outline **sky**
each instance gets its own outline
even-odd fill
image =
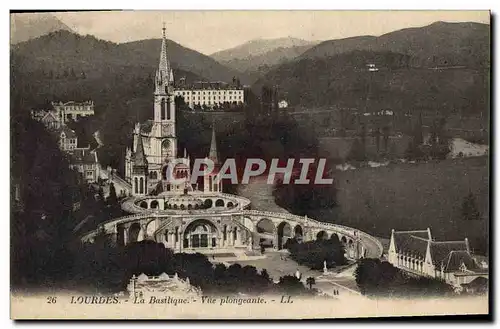
[[[286,37],[290,36],[307,40],[328,40],[363,35],[379,35],[403,28],[425,26],[437,21],[456,22],[474,21],[489,24],[489,11],[325,11],[189,11],[130,11],[98,12],[67,12],[55,14],[60,20],[80,34],[91,34],[99,38],[119,43],[161,37],[162,23],[166,23],[167,37],[187,47],[208,55],[218,51],[234,47],[247,41],[262,38],[266,39]]]

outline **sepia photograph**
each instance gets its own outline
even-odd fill
[[[483,11],[183,10],[118,10],[98,11],[10,12],[10,319],[64,319],[259,320],[338,319],[453,316],[490,317],[490,246],[491,12]]]

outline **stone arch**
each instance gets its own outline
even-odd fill
[[[138,184],[138,179],[136,176],[134,179],[134,190],[135,194],[138,194],[139,193]]]
[[[187,225],[184,231],[183,238],[183,244],[185,248],[214,248],[217,244],[217,240],[219,233],[216,225],[210,221],[205,219],[196,219]]]
[[[205,209],[206,208],[211,208],[213,205],[213,201],[210,199],[206,199],[204,202]]]
[[[157,228],[156,222],[157,223],[155,219],[151,220],[146,224],[146,229],[145,236],[152,237],[154,234]]]
[[[145,209],[148,209],[148,203],[146,201],[142,201],[140,204],[140,208],[141,207]]]
[[[297,224],[294,228],[294,237],[298,239],[300,237],[301,240],[303,236],[304,235],[302,226],[299,224]]]
[[[229,201],[226,206],[228,207],[226,208],[230,208],[234,207],[234,206],[233,202]]]
[[[270,219],[266,218],[261,218],[255,225],[255,232],[262,234],[260,235],[259,244],[262,244],[272,246],[274,245],[274,237],[276,234],[276,228],[274,223]]]
[[[288,239],[292,238],[292,229],[291,225],[287,222],[284,221],[279,224],[277,228],[278,240],[278,249],[283,249],[283,247]]]
[[[342,236],[341,241],[342,244],[346,245],[347,243],[347,238],[344,236]]]
[[[140,236],[141,231],[141,227],[139,223],[134,223],[129,227],[128,232],[128,241],[129,243],[141,241],[142,240]]]
[[[159,202],[157,200],[153,200],[150,205],[150,208],[153,209],[157,209],[159,206]]]
[[[121,246],[125,245],[125,235],[126,231],[124,227],[120,225],[120,226],[117,227],[117,243],[120,247]]]
[[[220,199],[217,199],[215,203],[215,206],[218,207],[224,207],[224,200]]]
[[[319,231],[316,236],[316,240],[326,240],[328,239],[328,235],[326,231],[322,230],[323,231]]]
[[[331,234],[330,239],[330,240],[340,243],[340,240],[338,234],[337,236],[337,232],[336,234],[335,232]]]

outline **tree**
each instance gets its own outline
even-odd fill
[[[104,192],[102,186],[99,186],[98,193],[98,202],[103,203],[105,202]]]
[[[306,280],[306,284],[309,285],[309,289],[312,289],[312,286],[316,284],[315,279],[314,277],[308,277]]]
[[[116,190],[114,185],[115,184],[111,182],[109,186],[109,193],[108,200],[107,200],[109,205],[114,206],[116,206],[118,202],[117,196],[116,194]]]
[[[463,202],[462,205],[462,218],[465,220],[477,220],[481,219],[480,213],[479,212],[477,208],[476,199],[473,193],[469,191],[469,194],[465,197]]]

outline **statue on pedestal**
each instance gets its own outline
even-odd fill
[[[325,259],[324,264],[323,270],[324,274],[327,274],[328,273],[327,264],[326,260]]]

